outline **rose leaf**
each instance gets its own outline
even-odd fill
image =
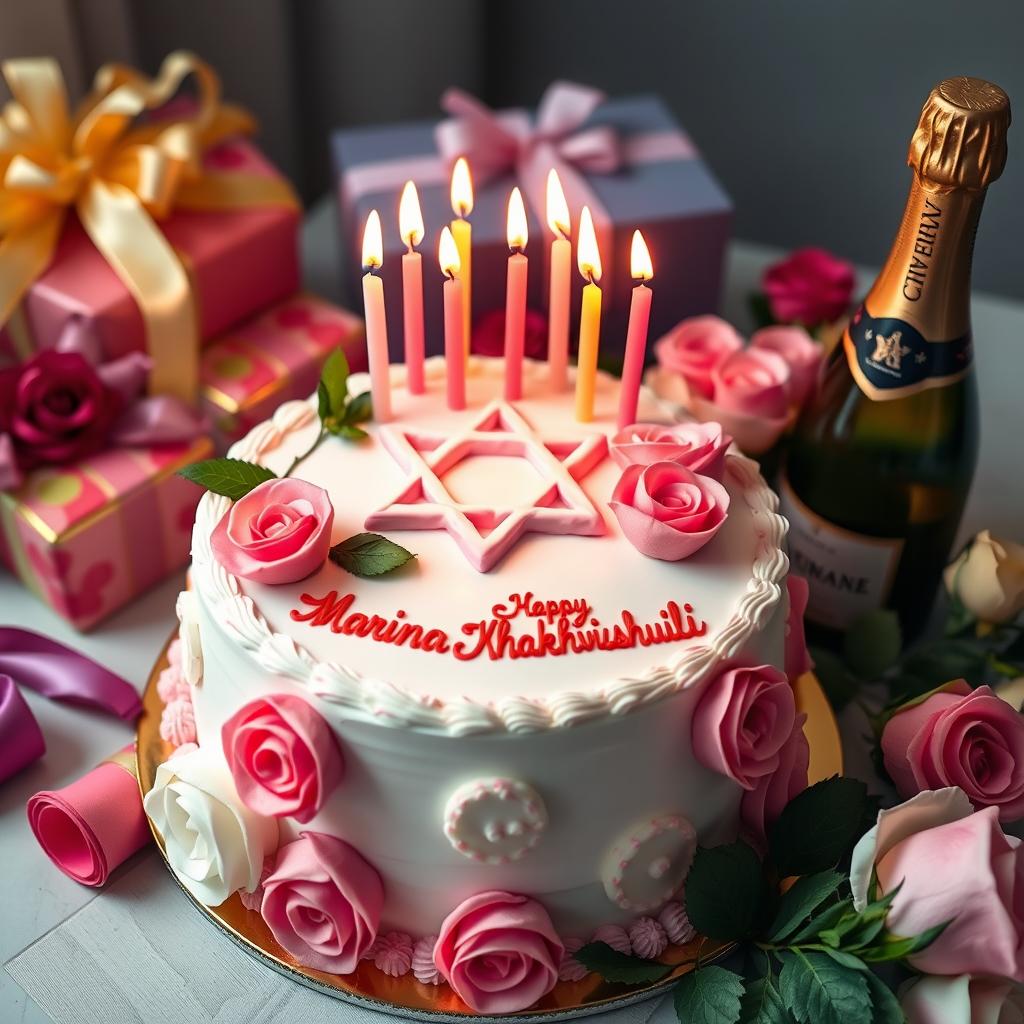
[[[410,561],[415,555],[399,545],[376,533],[359,533],[330,548],[329,557],[332,562],[354,575],[361,577],[375,577],[389,573]]]
[[[178,475],[199,485],[214,493],[227,497],[234,501],[240,499],[261,483],[277,478],[276,474],[266,467],[242,460],[229,458],[213,458],[188,465],[178,471]]]

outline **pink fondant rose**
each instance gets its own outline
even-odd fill
[[[731,412],[767,419],[785,419],[789,406],[790,372],[788,364],[782,357],[771,351],[748,348],[731,355],[715,366],[712,372],[715,405]]]
[[[326,796],[342,777],[343,761],[331,728],[315,709],[299,696],[277,694],[248,703],[226,722],[222,729],[222,745],[240,798],[251,809],[263,815],[275,817],[291,816],[303,823],[309,822],[319,810]]]
[[[775,770],[758,778],[753,788],[743,793],[740,808],[740,816],[745,834],[759,850],[766,848],[768,831],[778,819],[786,805],[808,786],[809,746],[803,727],[806,716],[801,714],[796,717],[792,733],[779,752],[779,762]]]
[[[281,584],[298,581],[316,571],[325,562],[330,546],[334,510],[325,490],[295,477],[265,481],[235,502],[214,529],[211,540],[215,557],[229,572],[264,584]]]
[[[675,462],[658,462],[647,466],[633,465],[627,467],[615,488],[609,505],[614,513],[625,536],[637,549],[647,556],[668,561],[675,561],[688,557],[709,542],[725,522],[730,502],[729,492],[715,479],[697,474]]]
[[[692,722],[692,739],[695,755],[707,767],[730,777],[747,790],[753,790],[761,779],[779,769],[782,749],[790,740],[797,725],[795,697],[785,674],[771,665],[727,669],[709,681],[696,707]]]
[[[774,352],[787,363],[790,373],[790,401],[801,406],[816,389],[825,351],[803,328],[783,325],[764,328],[756,332],[751,338],[750,349]]]
[[[301,838],[278,849],[274,870],[265,881],[261,913],[277,941],[304,966],[334,974],[350,974],[376,938],[384,896],[380,877],[355,849],[336,837],[307,830]]]
[[[612,438],[610,449],[613,458],[623,469],[631,464],[644,465],[665,461],[675,462],[697,473],[721,481],[724,470],[725,453],[732,439],[724,433],[720,424],[713,422],[686,422],[671,425],[640,423],[626,427]]]
[[[965,794],[956,787],[921,793],[905,803],[879,813],[877,824],[859,841],[852,856],[850,882],[856,908],[861,910],[876,894],[871,892],[872,870],[877,876],[878,896],[899,887],[887,916],[887,928],[896,935],[913,936],[950,921],[933,943],[910,959],[913,966],[924,973],[942,975],[982,974],[1024,981],[1024,861],[1020,839],[1003,834],[995,807],[974,812]]]
[[[744,340],[731,325],[716,316],[700,316],[684,320],[655,344],[655,352],[659,365],[669,372],[681,375],[692,393],[709,399],[713,392],[711,372],[726,356],[742,349]]]
[[[896,712],[885,725],[881,740],[885,766],[901,796],[907,798],[924,790],[955,786],[963,790],[976,808],[995,807],[1003,821],[1015,821],[1024,817],[1024,717],[985,685],[974,690],[963,680],[957,680],[917,703]]]
[[[848,310],[855,283],[855,275],[853,266],[820,248],[809,247],[796,250],[785,259],[767,268],[762,279],[762,286],[774,318],[783,323],[799,323],[809,327],[835,320]]]
[[[434,961],[439,972],[471,1009],[482,1014],[504,1014],[527,1008],[552,989],[557,981],[564,948],[544,908],[536,901],[523,896],[492,890],[467,899],[443,921],[434,951]]]

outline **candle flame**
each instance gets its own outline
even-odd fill
[[[453,211],[457,216],[466,217],[472,212],[474,201],[473,188],[468,163],[464,157],[460,157],[456,162],[452,171],[450,196]]]
[[[458,274],[461,268],[461,263],[457,245],[449,227],[445,224],[440,235],[438,251],[439,262],[442,272],[446,275],[453,278]]]
[[[424,224],[417,190],[414,182],[410,180],[406,182],[401,195],[399,210],[400,235],[410,249],[420,243],[424,236]]]
[[[577,246],[577,259],[579,272],[585,278],[594,283],[598,282],[601,277],[601,261],[591,214],[588,207],[584,206],[581,213]]]
[[[369,213],[364,231],[362,249],[362,265],[368,270],[382,267],[383,257],[383,244],[380,218],[377,210],[373,209]]]
[[[640,231],[635,229],[632,237],[631,250],[631,275],[634,280],[648,281],[653,277],[653,267],[648,247]]]
[[[546,214],[548,226],[555,235],[568,236],[571,231],[570,216],[568,206],[556,168],[551,168],[548,173],[546,195]]]
[[[510,250],[525,250],[528,238],[528,227],[525,207],[520,189],[516,186],[511,192],[508,204],[507,219],[507,240]]]

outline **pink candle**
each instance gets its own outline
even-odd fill
[[[379,213],[373,209],[368,216],[363,241],[363,264],[367,271],[363,279],[364,312],[368,361],[371,380],[371,393],[374,421],[387,422],[391,418],[390,373],[383,281],[373,273],[382,266],[383,246]]]
[[[571,228],[568,207],[557,172],[553,167],[548,174],[546,211],[548,226],[555,236],[551,244],[548,319],[549,323],[548,344],[549,377],[552,390],[557,392],[566,390],[570,320],[571,270],[572,253],[569,238]]]
[[[508,261],[504,343],[505,351],[505,400],[519,400],[522,396],[522,370],[525,342],[525,326],[528,274],[528,260],[522,250],[526,247],[528,230],[525,209],[520,191],[517,186],[511,193],[508,207],[507,238],[511,254]]]
[[[402,258],[404,339],[408,389],[411,394],[423,394],[425,389],[424,378],[424,327],[422,261],[421,255],[413,249],[424,237],[424,228],[417,191],[414,182],[410,181],[405,184],[401,198],[399,212],[400,233],[408,248]]]
[[[652,297],[652,290],[644,283],[654,275],[648,249],[638,229],[633,235],[631,257],[631,273],[637,283],[633,290],[628,325],[617,422],[619,430],[636,422],[639,393],[645,359]]]
[[[447,401],[449,409],[460,410],[465,408],[465,377],[466,355],[465,326],[463,299],[463,281],[457,276],[459,269],[459,256],[458,249],[449,227],[445,226],[442,230],[439,246],[439,263],[447,278],[443,286],[444,314],[444,333],[447,385]]]

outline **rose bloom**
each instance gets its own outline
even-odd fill
[[[0,434],[9,435],[18,465],[25,470],[46,464],[63,464],[83,457],[101,449],[121,408],[121,399],[117,393],[106,386],[86,359],[77,353],[43,351],[21,366],[0,370]]]
[[[1014,620],[1024,608],[1024,545],[994,537],[986,530],[980,532],[955,561],[945,570],[944,579],[948,592],[959,600],[970,613],[983,622],[1002,624]]]
[[[658,462],[647,466],[631,465],[627,467],[615,488],[609,504],[625,536],[642,554],[662,560],[675,561],[688,557],[709,542],[727,519],[730,497],[724,486],[710,477],[698,475],[674,462]]]
[[[1006,979],[990,978],[961,975],[955,977],[921,976],[900,987],[899,1002],[908,1024],[1024,1024],[1024,993],[1018,985]]]
[[[670,461],[683,466],[698,474],[711,477],[720,482],[724,474],[725,454],[732,440],[717,422],[684,422],[669,425],[650,423],[633,424],[618,432],[610,441],[610,453],[617,464],[624,468],[632,464],[649,465],[655,462]]]
[[[885,768],[904,799],[924,790],[955,786],[963,790],[976,808],[994,806],[1003,821],[1014,821],[1024,817],[1024,718],[986,685],[974,690],[963,680],[957,680],[923,700],[896,712],[886,724],[881,739]]]
[[[280,584],[298,581],[316,571],[325,562],[330,546],[334,510],[325,490],[306,481],[291,477],[265,481],[234,503],[214,529],[210,542],[217,560],[231,573],[265,584]]]
[[[762,278],[762,286],[774,318],[781,323],[799,323],[809,327],[836,319],[848,311],[855,285],[855,273],[852,265],[835,257],[823,249],[810,247],[797,250],[785,259],[767,268]]]
[[[748,348],[727,357],[712,370],[713,401],[716,406],[732,412],[769,419],[784,419],[789,411],[791,373],[788,365],[782,357],[768,350]]]
[[[248,807],[260,814],[276,817],[291,816],[303,823],[309,822],[319,810],[326,796],[341,778],[343,770],[342,758],[332,730],[318,712],[302,698],[287,694],[277,694],[249,702],[222,726],[222,744],[239,796]]]
[[[740,805],[740,817],[744,834],[758,850],[766,849],[769,829],[778,819],[787,804],[808,787],[809,744],[803,729],[806,715],[800,714],[795,718],[792,732],[779,751],[779,763],[775,770],[757,779],[753,788],[743,792]]]
[[[711,371],[727,356],[743,348],[743,339],[730,324],[718,317],[709,315],[685,319],[654,345],[657,359],[661,367],[684,378],[688,387],[696,395],[710,399],[712,392]]]
[[[470,350],[474,355],[491,356],[503,356],[505,352],[505,309],[500,308],[483,315],[472,328]],[[527,359],[543,360],[547,359],[548,336],[548,320],[544,314],[527,308],[525,320],[524,345],[524,354]]]
[[[858,843],[853,852],[850,880],[855,906],[860,910],[871,900],[871,871],[875,871],[879,896],[899,887],[887,916],[887,928],[896,935],[913,936],[950,921],[949,925],[928,947],[911,958],[911,965],[924,973],[940,975],[982,974],[1024,981],[1024,862],[1020,839],[1003,834],[995,807],[974,812],[966,795],[958,787],[924,792],[894,808],[880,811],[877,823]]]
[[[504,1014],[526,1009],[551,990],[557,981],[564,948],[544,908],[534,899],[499,891],[491,891],[472,896],[455,909],[443,922],[434,950],[434,962],[439,972],[471,1009],[480,1014]]]
[[[764,328],[758,331],[750,339],[750,349],[774,352],[786,362],[790,372],[790,400],[797,405],[803,405],[817,388],[824,355],[824,348],[802,328],[782,325]]]

